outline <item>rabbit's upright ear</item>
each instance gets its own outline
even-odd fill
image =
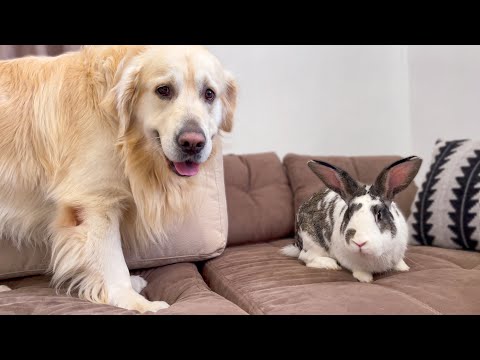
[[[309,168],[314,172],[327,187],[340,195],[344,201],[348,203],[355,195],[359,191],[360,186],[347,172],[323,161],[312,160],[308,162]]]
[[[379,196],[388,202],[392,201],[395,195],[407,188],[417,174],[422,163],[422,159],[415,156],[411,156],[393,163],[385,168],[378,176],[374,184],[370,190],[370,194]]]

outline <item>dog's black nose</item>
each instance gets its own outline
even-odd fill
[[[203,131],[198,125],[194,124],[188,124],[183,127],[179,134],[177,138],[177,143],[180,148],[184,153],[192,155],[197,154],[204,148],[206,143],[206,139]]]

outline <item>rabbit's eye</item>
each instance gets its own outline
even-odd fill
[[[380,222],[382,219],[382,215],[380,209],[376,214],[376,218],[377,222]]]

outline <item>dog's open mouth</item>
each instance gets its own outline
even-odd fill
[[[181,162],[172,162],[164,153],[164,156],[170,168],[173,172],[179,176],[189,177],[194,176],[198,173],[200,168],[200,164],[190,160],[185,161]],[[158,141],[158,145],[162,148],[159,133],[155,129],[154,134],[154,138]]]
[[[189,177],[194,176],[198,173],[200,168],[200,164],[192,161],[179,162],[175,162],[169,161],[169,162],[171,168],[177,175],[182,176]]]

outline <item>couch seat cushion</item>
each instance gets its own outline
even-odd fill
[[[233,302],[251,314],[480,314],[480,254],[457,250],[415,246],[410,247],[405,261],[412,269],[406,273],[391,272],[374,276],[374,282],[370,284],[360,283],[354,279],[351,273],[345,270],[337,271],[308,268],[297,259],[286,257],[279,253],[279,249],[293,240],[287,239],[267,243],[230,247],[226,249],[223,255],[207,262],[202,271],[203,275],[211,289]]]
[[[235,305],[209,289],[203,280],[194,264],[188,263],[182,263],[152,269],[135,271],[134,274],[140,275],[148,281],[147,287],[141,293],[151,300],[163,300],[170,304],[170,308],[154,313],[158,315],[191,314],[245,314],[245,312]],[[9,286],[13,291],[0,292],[0,315],[11,314],[34,314],[41,315],[54,314],[61,315],[65,314],[76,315],[88,314],[121,315],[139,314],[138,312],[121,309],[113,306],[94,304],[73,296],[59,295],[55,294],[55,290],[49,287],[49,278],[45,276],[35,276],[1,282],[0,284]]]

